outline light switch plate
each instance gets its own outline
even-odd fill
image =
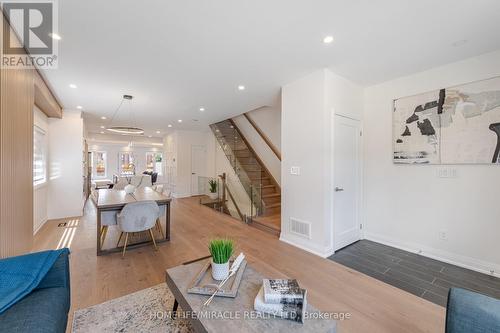
[[[300,175],[300,167],[296,166],[292,166],[290,170],[290,174],[295,175]]]

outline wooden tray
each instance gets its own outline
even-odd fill
[[[199,273],[195,277],[188,287],[187,293],[206,295],[212,296],[221,281],[213,280],[211,273],[211,263],[208,259]],[[217,293],[216,296],[234,298],[236,297],[243,274],[246,267],[247,262],[244,258],[236,274],[231,277]],[[230,265],[231,266],[234,259],[230,259]]]

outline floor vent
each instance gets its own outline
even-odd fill
[[[67,226],[67,222],[61,222],[63,223],[59,223],[58,226],[59,227],[66,227]]]
[[[295,234],[308,238],[310,238],[310,224],[309,222],[301,221],[297,219],[293,218],[290,218],[290,231]]]

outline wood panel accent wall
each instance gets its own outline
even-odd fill
[[[62,109],[60,105],[54,96],[43,78],[38,71],[34,71],[34,102],[37,107],[49,117],[54,118],[62,118]]]
[[[34,70],[28,69],[0,69],[0,258],[29,252],[32,248],[33,236],[33,117],[34,93]],[[0,19],[4,29],[8,28],[6,21],[0,11]],[[4,52],[0,41],[0,55]]]

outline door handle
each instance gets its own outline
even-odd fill
[[[195,175],[197,173],[192,172],[192,175]]]
[[[339,187],[335,187],[335,192],[340,192],[344,191],[344,189]]]

